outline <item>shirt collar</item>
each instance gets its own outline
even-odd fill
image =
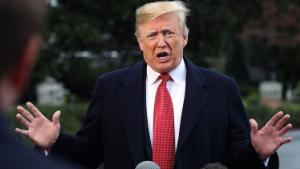
[[[181,59],[180,63],[176,68],[169,72],[169,74],[174,82],[180,85],[185,82],[186,76],[186,66],[184,62],[184,59]],[[159,76],[161,74],[155,71],[148,65],[147,66],[147,81],[151,84],[155,83],[157,81]]]

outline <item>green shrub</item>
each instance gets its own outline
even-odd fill
[[[297,102],[300,102],[300,81],[299,81],[293,91],[293,100]]]
[[[60,120],[61,124],[61,130],[64,132],[72,134],[74,133],[80,128],[86,112],[88,104],[86,103],[79,103],[77,104],[68,104],[61,106],[38,106],[41,112],[45,113],[45,116],[47,116],[49,120],[50,119],[52,118],[52,115],[55,111],[60,110],[61,112],[61,116]]]
[[[258,123],[261,128],[262,126],[263,125],[271,118],[274,113],[270,108],[265,106],[257,105],[258,106],[247,107],[246,109],[248,118],[250,119],[251,118],[255,119]]]
[[[300,104],[296,103],[283,102],[280,107],[276,108],[273,108],[259,104],[259,98],[257,93],[253,93],[248,96],[248,97],[244,99],[245,106],[247,113],[248,118],[253,118],[257,121],[260,126],[266,123],[273,115],[279,111],[283,111],[283,112],[291,115],[291,122],[294,128],[300,128]]]
[[[291,115],[291,122],[295,129],[296,128],[300,128],[300,104],[298,103],[285,103],[283,104],[281,105],[283,106],[279,106],[281,107],[276,110],[278,111],[282,111]]]

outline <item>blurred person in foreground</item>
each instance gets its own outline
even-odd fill
[[[20,97],[29,77],[31,69],[37,57],[42,41],[41,33],[44,17],[46,10],[46,0],[0,0],[0,51],[0,99],[0,169],[22,169],[26,168],[31,169],[61,169],[59,168],[69,169],[64,165],[45,160],[42,156],[37,155],[30,150],[22,146],[14,137],[15,133],[11,130],[5,113],[18,99]]]
[[[49,156],[61,156],[91,168],[95,168],[103,162],[106,169],[132,169],[142,161],[153,160],[163,169],[198,169],[211,162],[220,162],[232,169],[255,169],[278,168],[278,159],[276,151],[281,145],[289,142],[293,139],[282,137],[293,126],[288,123],[290,117],[282,112],[276,113],[260,130],[255,120],[251,119],[249,124],[236,83],[230,78],[222,74],[211,71],[195,65],[184,56],[184,49],[188,42],[189,31],[186,25],[186,17],[189,11],[182,1],[158,1],[143,5],[136,10],[136,37],[145,62],[140,62],[133,66],[110,72],[100,76],[94,89],[93,96],[81,129],[73,136],[60,132],[59,114],[54,113],[52,121],[48,120],[31,102],[27,103],[28,111],[21,106],[17,107],[19,113],[17,118],[27,129],[16,129],[17,132],[26,136],[44,150],[50,152]]]

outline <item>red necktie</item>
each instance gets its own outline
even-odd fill
[[[153,154],[153,161],[159,165],[161,169],[174,169],[175,149],[174,124],[173,106],[171,98],[166,86],[167,81],[172,78],[167,74],[161,74],[160,77],[162,80],[161,84],[158,86],[155,100],[154,111],[154,125]]]

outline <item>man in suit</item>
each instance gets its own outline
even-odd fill
[[[138,8],[136,12],[136,36],[145,61],[136,64],[136,65],[107,73],[98,78],[88,110],[82,127],[74,137],[60,132],[57,112],[53,116],[53,121],[46,119],[40,111],[31,103],[26,103],[29,111],[20,106],[16,109],[21,113],[17,116],[20,121],[27,129],[15,129],[19,133],[25,135],[43,149],[51,152],[49,156],[61,156],[91,168],[95,168],[103,161],[106,169],[132,169],[139,163],[146,160],[152,160],[158,163],[162,169],[198,169],[211,162],[220,162],[226,165],[231,169],[253,169],[274,168],[278,167],[278,160],[275,152],[281,145],[291,141],[292,138],[285,138],[281,137],[293,126],[288,124],[289,116],[279,112],[273,116],[267,124],[259,130],[255,120],[250,120],[251,130],[245,112],[236,84],[232,79],[224,75],[196,66],[183,56],[183,51],[188,41],[188,29],[185,23],[186,17],[189,11],[181,1],[160,1],[146,4]]]
[[[37,56],[42,40],[41,33],[44,15],[46,10],[46,1],[42,0],[1,0],[0,3],[0,49],[1,53],[0,70],[0,169],[22,169],[26,168],[35,169],[69,169],[66,165],[51,162],[41,156],[37,155],[32,151],[22,146],[14,137],[15,134],[8,124],[8,120],[4,112],[12,106],[13,106],[21,94],[29,76],[30,71],[38,55]]]

